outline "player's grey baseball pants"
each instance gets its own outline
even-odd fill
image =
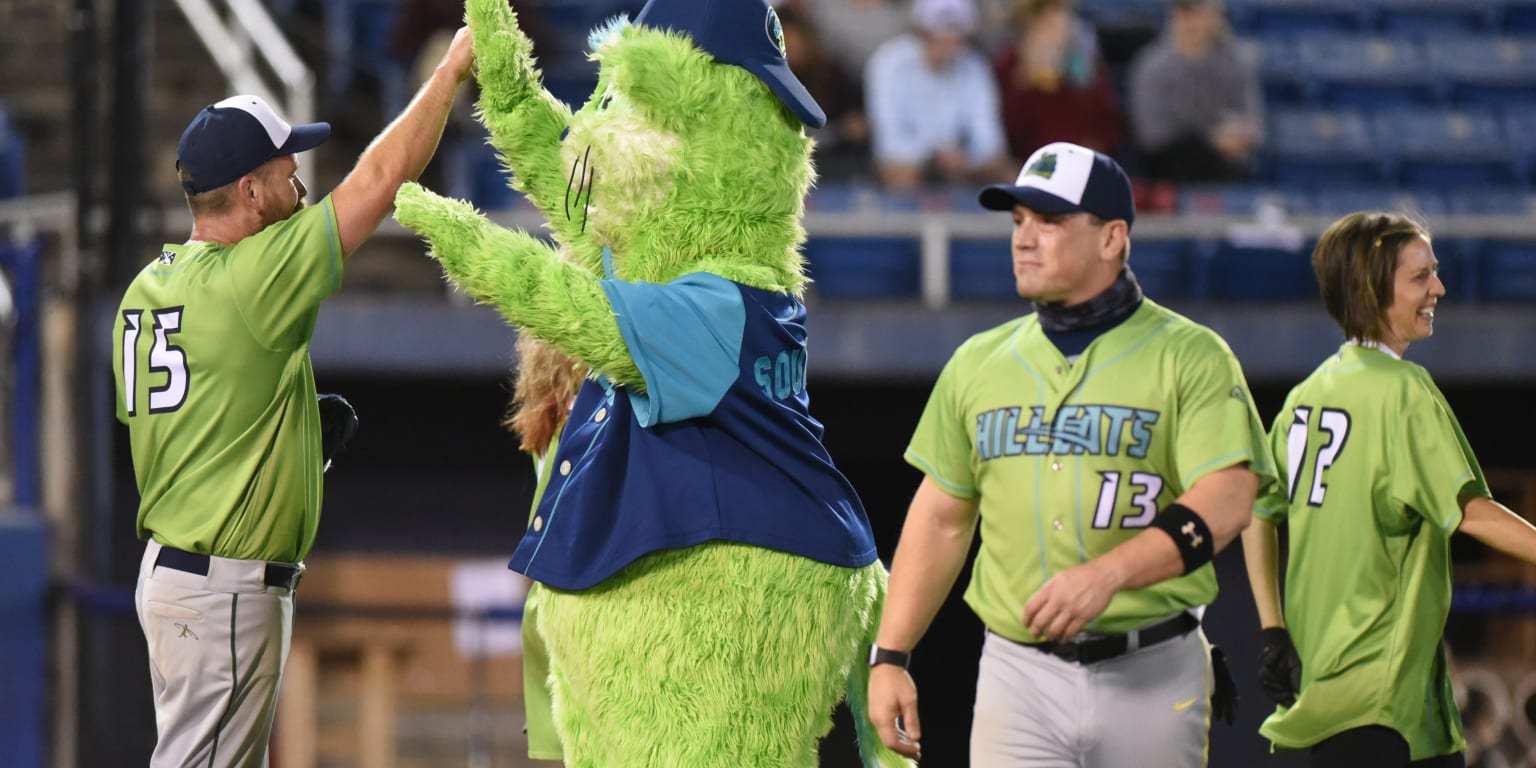
[[[1212,678],[1208,647],[1201,631],[1195,631],[1103,661],[1080,665],[987,632],[980,666],[971,743],[971,765],[977,768],[1195,768],[1206,765]]]
[[[292,589],[303,566],[274,565],[267,562],[187,555],[151,541],[146,548],[135,592],[136,610],[147,641],[159,739],[150,763],[151,768],[254,768],[268,765],[268,744],[283,667],[288,653],[292,618]]]

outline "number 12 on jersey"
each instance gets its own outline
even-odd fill
[[[185,352],[169,342],[169,336],[181,332],[184,306],[150,310],[154,340],[148,352],[147,366],[150,373],[163,373],[166,377],[163,385],[151,387],[148,393],[148,413],[153,414],[176,411],[184,403],[188,392],[189,374]],[[126,309],[121,312],[124,321],[122,347],[123,394],[125,410],[129,416],[137,416],[137,395],[138,349],[144,309]]]
[[[1307,504],[1312,507],[1321,507],[1328,487],[1323,481],[1324,472],[1339,459],[1346,444],[1351,422],[1349,413],[1341,409],[1321,408],[1319,412],[1317,427],[1328,436],[1317,446],[1311,482],[1307,497]],[[1288,499],[1294,503],[1299,485],[1298,481],[1306,457],[1310,437],[1309,424],[1314,408],[1310,406],[1298,406],[1293,411],[1294,419],[1287,433],[1288,483]]]

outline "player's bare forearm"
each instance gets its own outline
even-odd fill
[[[1250,585],[1260,620],[1261,628],[1285,627],[1279,588],[1279,558],[1278,531],[1274,524],[1262,518],[1255,517],[1248,529],[1242,533],[1242,542]]]
[[[525,233],[499,227],[467,203],[442,197],[414,183],[403,186],[398,195],[395,215],[400,223],[428,238],[432,256],[439,260],[450,280],[479,301],[494,305],[507,320],[618,382],[641,387],[645,384],[625,345],[610,304],[596,277],[562,258],[556,249]]]
[[[926,631],[962,569],[974,536],[978,519],[976,501],[957,498],[946,493],[930,478],[925,476],[910,506],[892,565],[888,591],[877,640],[881,647],[893,650],[911,651]]]
[[[560,154],[560,137],[570,123],[570,110],[543,87],[529,39],[518,25],[517,16],[506,0],[469,0],[465,11],[473,36],[478,65],[480,119],[490,133],[490,143],[509,160],[515,172],[511,183],[550,217],[553,226],[563,224],[553,215],[566,194],[567,178]]]
[[[1464,505],[1464,516],[1458,530],[1501,552],[1536,564],[1536,527],[1500,503],[1485,497],[1473,497]]]
[[[1235,465],[1211,473],[1201,478],[1176,500],[1199,515],[1214,537],[1214,552],[1220,552],[1248,527],[1252,519],[1252,510],[1260,480],[1244,465]],[[1179,548],[1163,529],[1151,528],[1102,556],[1107,577],[1120,590],[1141,588],[1182,574],[1184,566]]]
[[[403,183],[417,179],[435,153],[460,83],[468,76],[473,60],[468,30],[460,29],[436,70],[398,117],[385,128],[363,152],[354,168],[331,194],[344,258],[349,256],[372,234],[389,211],[397,191]]]

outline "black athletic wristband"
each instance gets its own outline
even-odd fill
[[[870,649],[869,663],[871,667],[881,664],[892,664],[907,670],[910,660],[910,653],[891,650],[872,645]]]
[[[1188,507],[1176,502],[1159,511],[1151,525],[1165,531],[1177,546],[1184,564],[1184,574],[1188,574],[1210,562],[1214,556],[1214,539],[1209,528],[1198,514]]]

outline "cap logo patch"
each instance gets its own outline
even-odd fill
[[[787,50],[780,20],[774,9],[769,6],[765,20],[765,31],[770,42],[779,53],[781,57],[787,58]]]
[[[1028,176],[1033,175],[1049,180],[1055,172],[1057,156],[1055,152],[1045,152],[1037,160],[1028,167],[1024,175]]]

